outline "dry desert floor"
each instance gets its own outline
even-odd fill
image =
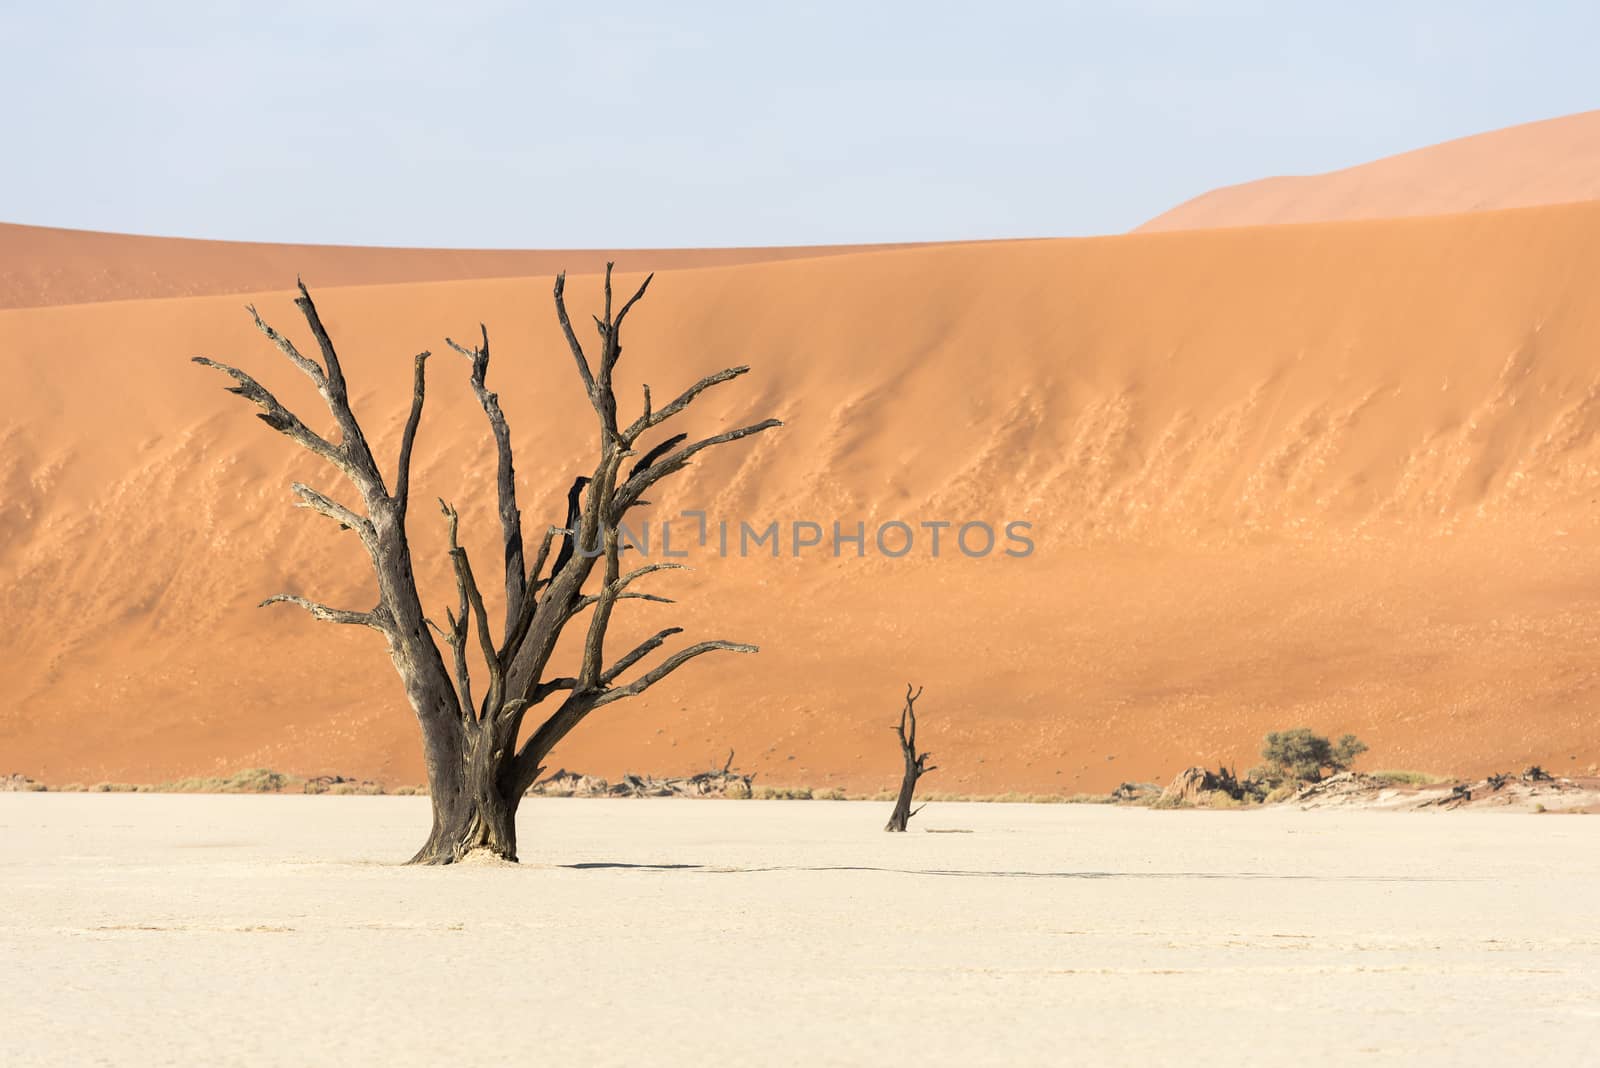
[[[907,836],[879,831],[888,806],[863,802],[530,801],[522,807],[523,865],[419,869],[397,866],[425,831],[427,802],[420,798],[17,794],[0,796],[0,1005],[6,1064],[311,1063],[377,1064],[474,1063],[1112,1064],[1173,1055],[1272,1063],[1323,1055],[1328,1063],[1481,1063],[1551,1054],[1590,1064],[1600,1050],[1600,924],[1595,923],[1600,820],[1579,816],[1338,812],[1157,812],[1085,806],[932,804]]]

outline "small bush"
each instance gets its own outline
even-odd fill
[[[763,786],[755,788],[753,795],[755,799],[764,800],[810,800],[813,796],[812,790],[807,787],[792,788]]]
[[[204,793],[257,793],[280,792],[288,780],[285,775],[269,769],[255,768],[240,771],[228,777],[191,777],[151,788],[151,792]]]
[[[286,776],[273,770],[262,768],[255,768],[238,772],[226,781],[225,786],[229,792],[245,792],[260,793],[281,791],[286,783]]]
[[[996,803],[1039,804],[1055,804],[1066,803],[1075,799],[1062,794],[1031,794],[1019,792],[1010,792],[1005,794],[987,798],[966,798],[970,800],[984,800]],[[1096,804],[1109,800],[1109,795],[1075,795],[1076,798],[1092,799]]]
[[[1394,785],[1421,786],[1434,785],[1449,781],[1448,777],[1439,776],[1415,771],[1395,770],[1382,770],[1369,773],[1372,778]]]
[[[1367,746],[1351,734],[1344,734],[1336,744],[1304,727],[1267,734],[1261,754],[1269,771],[1275,771],[1280,778],[1291,778],[1304,782],[1319,782],[1325,769],[1336,773],[1347,770],[1356,757],[1367,751]]]
[[[380,784],[369,781],[351,782],[334,783],[327,792],[333,795],[355,795],[370,796],[381,795],[385,792]]]
[[[324,775],[305,780],[301,784],[302,793],[316,795],[380,795],[386,792],[382,785],[370,780],[359,780],[333,775]]]
[[[1269,790],[1262,798],[1262,804],[1278,804],[1289,800],[1299,793],[1302,785],[1297,782],[1284,782]]]

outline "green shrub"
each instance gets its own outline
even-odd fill
[[[1415,771],[1395,770],[1380,770],[1369,773],[1372,778],[1394,785],[1419,786],[1433,785],[1449,781],[1449,778]]]
[[[1276,772],[1278,779],[1290,778],[1304,782],[1317,782],[1321,780],[1325,769],[1336,773],[1347,770],[1354,759],[1368,748],[1352,734],[1344,734],[1336,744],[1304,727],[1267,734],[1261,753],[1269,773]],[[1273,777],[1269,774],[1260,777],[1265,781]]]

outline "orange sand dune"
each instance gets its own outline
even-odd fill
[[[832,255],[847,252],[912,247],[907,245],[638,250],[468,250],[248,243],[116,234],[0,223],[0,309],[148,298],[247,292],[281,285],[284,279],[304,275],[308,285],[337,286],[515,276],[571,271],[598,271],[607,260],[620,260],[642,271],[724,265]]]
[[[1600,761],[1600,362],[1600,204],[1451,217],[931,248],[664,273],[634,317],[618,395],[630,404],[643,380],[661,395],[715,367],[749,361],[753,374],[706,397],[681,429],[699,431],[775,413],[788,427],[694,467],[656,497],[657,516],[697,507],[737,522],[1031,521],[1031,558],[929,556],[925,535],[912,555],[723,559],[705,548],[654,588],[681,603],[631,607],[624,630],[643,633],[667,624],[762,645],[759,657],[698,660],[641,700],[611,705],[561,746],[558,762],[602,774],[701,768],[730,749],[764,781],[876,788],[899,775],[890,723],[906,679],[923,684],[924,736],[939,766],[930,791],[1096,790],[1218,759],[1248,765],[1265,730],[1299,725],[1359,735],[1373,747],[1365,765],[1481,772],[1540,762],[1564,771]],[[281,590],[364,608],[374,594],[353,539],[289,503],[292,477],[336,492],[339,483],[186,360],[197,352],[242,363],[320,427],[310,391],[227,296],[0,311],[0,378],[10,386],[0,438],[1,765],[50,781],[149,780],[252,766],[420,781],[417,734],[377,637],[254,603]],[[328,289],[318,292],[379,455],[396,449],[414,351],[435,350],[413,499],[455,501],[481,574],[493,572],[490,445],[459,360],[441,342],[487,321],[496,353],[492,376],[514,429],[529,528],[551,522],[594,433],[541,277]],[[439,516],[419,506],[411,522],[428,603],[451,604]],[[299,337],[284,282],[253,300]],[[578,309],[596,300],[595,277],[568,287]]]
[[[1555,204],[1600,199],[1600,110],[1588,112],[1516,126],[1446,142],[1342,170],[1317,175],[1274,177],[1216,189],[1192,199],[1141,225],[1138,232],[1429,215]]]

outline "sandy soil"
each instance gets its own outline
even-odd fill
[[[1600,111],[1591,111],[1469,136],[1336,171],[1314,175],[1273,177],[1210,190],[1139,226],[1138,231],[1150,231],[1431,215],[1575,202],[1600,198]]]
[[[1478,776],[1537,764],[1565,776],[1600,762],[1594,707],[1600,687],[1600,366],[1600,203],[1447,217],[915,249],[665,272],[633,316],[618,394],[629,405],[646,381],[661,395],[705,372],[744,360],[754,373],[706,399],[682,429],[697,432],[777,414],[788,426],[689,469],[656,496],[656,518],[699,507],[735,522],[1031,521],[1037,550],[1029,559],[905,556],[721,559],[707,551],[651,589],[681,603],[631,606],[614,631],[618,645],[665,627],[761,644],[760,657],[698,661],[655,690],[589,721],[555,753],[558,764],[615,779],[626,770],[675,775],[721,763],[730,747],[761,782],[877,791],[899,774],[887,729],[907,679],[927,686],[924,736],[943,770],[928,788],[955,793],[1107,791],[1123,780],[1165,782],[1190,764],[1251,766],[1266,731],[1304,725],[1333,736],[1352,730],[1372,747],[1362,765]],[[423,779],[415,727],[378,638],[255,604],[280,591],[363,608],[375,596],[360,548],[318,516],[291,507],[291,478],[338,493],[338,480],[263,426],[188,355],[237,359],[314,420],[316,397],[251,326],[240,296],[115,302],[0,312],[0,615],[29,622],[0,643],[0,768],[49,782],[158,781],[258,767],[414,783]],[[521,456],[522,504],[530,531],[556,520],[593,435],[542,277],[337,288],[318,292],[379,456],[392,458],[409,398],[411,353],[436,350],[416,466],[417,500],[452,499],[475,561],[494,560],[490,441],[459,360],[440,344],[487,321],[497,354],[493,371]],[[425,602],[439,612],[454,601],[439,519],[421,508],[411,524]],[[257,295],[263,313],[310,346],[284,291]],[[595,277],[570,284],[575,309],[594,306]]]
[[[1199,1062],[1477,1064],[1544,1057],[1589,1058],[1600,1039],[1600,951],[1591,892],[1600,867],[1591,817],[1265,812],[1151,812],[1079,806],[936,805],[919,817],[925,827],[971,833],[883,835],[884,805],[838,802],[531,801],[523,808],[524,866],[422,870],[398,868],[426,821],[426,801],[402,798],[72,796],[0,795],[1,1014],[7,1063],[522,1063],[533,1049],[541,1062],[873,1064],[915,1056],[918,1063],[1126,1063],[1142,1057]]]

